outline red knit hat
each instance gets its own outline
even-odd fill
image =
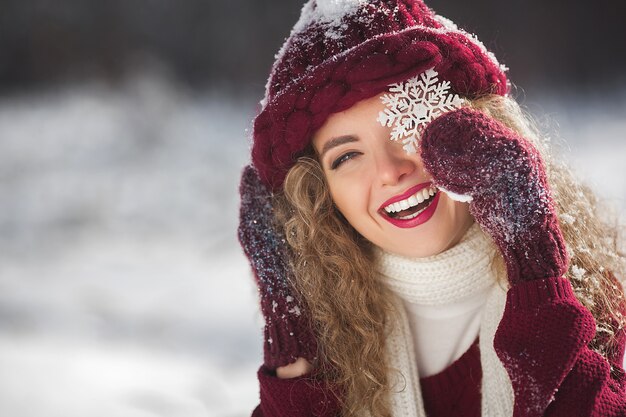
[[[311,135],[322,126],[330,114],[348,109],[358,101],[380,94],[391,84],[399,82],[434,67],[441,79],[449,81],[452,92],[472,99],[490,93],[505,95],[509,88],[504,68],[476,37],[459,29],[449,20],[437,15],[420,0],[309,0],[303,7],[300,18],[277,55],[267,84],[261,112],[254,120],[252,161],[264,183],[274,191],[281,187],[287,172],[310,142]]]

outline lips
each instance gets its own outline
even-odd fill
[[[397,227],[404,228],[410,228],[415,227],[428,221],[435,213],[440,195],[439,189],[430,201],[429,205],[417,214],[412,217],[403,219],[403,218],[392,217],[386,212],[385,208],[391,204],[404,200],[421,190],[432,185],[430,182],[419,184],[411,188],[401,195],[395,196],[385,202],[379,210],[380,215],[386,220]]]
[[[380,206],[379,211],[384,212],[384,208],[389,205],[399,201],[405,200],[419,191],[423,189],[431,186],[433,184],[430,182],[425,182],[416,185],[412,187],[400,195],[395,196],[386,201]]]

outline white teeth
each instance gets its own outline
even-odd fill
[[[397,219],[402,220],[408,220],[416,217],[428,208],[429,207],[424,207],[424,208],[414,213],[410,214],[406,216],[401,217],[397,217]]]
[[[415,194],[404,200],[390,204],[383,209],[388,213],[398,212],[413,207],[426,200],[432,196],[436,194],[436,189],[433,185],[432,187],[425,188],[415,193]]]

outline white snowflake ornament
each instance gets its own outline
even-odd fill
[[[387,108],[379,113],[377,120],[383,126],[392,127],[391,140],[396,141],[402,141],[404,150],[409,154],[416,153],[421,135],[427,124],[442,114],[460,108],[465,104],[465,100],[454,94],[449,94],[450,83],[446,81],[439,82],[438,74],[433,67],[405,81],[390,85],[388,90],[390,94],[385,94],[380,98]]]

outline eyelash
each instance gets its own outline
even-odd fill
[[[333,170],[337,168],[346,161],[350,159],[352,159],[352,157],[348,158],[345,157],[352,155],[357,155],[360,153],[358,152],[351,151],[344,154],[337,158],[331,165],[331,169]]]

